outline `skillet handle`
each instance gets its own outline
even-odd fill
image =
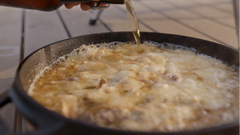
[[[60,123],[53,125],[54,126],[48,128],[44,126],[40,126],[40,125],[36,127],[36,129],[32,132],[21,134],[22,135],[57,135],[56,132],[62,127],[62,123]],[[3,92],[5,93],[0,94],[0,109],[7,104],[11,102],[12,102],[10,96],[8,95],[8,91]],[[14,135],[8,128],[1,118],[0,119],[0,135]]]
[[[12,102],[11,101],[10,97],[8,95],[7,91],[3,92],[0,96],[0,108],[7,104],[8,103]]]
[[[11,100],[9,96],[8,95],[7,91],[3,92],[0,96],[0,108],[1,108],[5,105],[11,102]],[[0,133],[4,135],[12,135],[12,133],[10,131],[1,119],[0,120]]]

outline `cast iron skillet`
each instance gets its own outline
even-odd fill
[[[14,83],[9,90],[0,96],[0,108],[11,101],[25,118],[36,127],[36,131],[26,134],[39,135],[75,135],[79,134],[86,135],[92,134],[101,135],[214,135],[237,135],[239,132],[239,124],[238,120],[234,121],[231,123],[210,128],[200,130],[185,132],[163,133],[155,133],[133,132],[109,129],[99,127],[82,122],[68,119],[46,109],[29,97],[26,92],[35,76],[40,71],[46,66],[53,62],[62,55],[70,53],[73,49],[77,48],[83,44],[87,44],[106,43],[116,41],[124,42],[129,41],[134,41],[132,32],[118,32],[114,33],[104,33],[81,36],[57,42],[46,46],[34,52],[21,62],[17,71]],[[171,43],[195,48],[198,53],[206,54],[227,62],[231,65],[239,66],[239,55],[238,51],[230,47],[228,47],[211,42],[199,39],[176,35],[157,33],[153,33],[141,32],[141,39],[144,41],[154,41],[160,43]],[[0,135],[11,134],[5,127],[3,123],[0,120]]]

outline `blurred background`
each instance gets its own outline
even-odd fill
[[[56,11],[49,12],[45,12],[7,7],[0,6],[0,86],[1,88],[0,93],[8,89],[11,85],[18,64],[22,59],[35,50],[50,43],[69,38],[94,33],[128,31],[132,31],[132,25],[127,17],[124,5],[111,5],[109,9],[104,9],[95,25],[89,25],[90,19],[94,11],[82,11],[79,6],[69,10],[64,7],[64,6]],[[139,19],[140,31],[166,33],[182,35],[198,38],[222,44],[223,45],[230,46],[237,49],[238,47],[237,29],[235,25],[234,12],[233,7],[234,5],[232,0],[132,0],[138,19]],[[21,131],[24,126],[21,126],[22,120],[17,117],[14,107],[10,104],[0,110],[0,115],[7,123],[10,129]]]

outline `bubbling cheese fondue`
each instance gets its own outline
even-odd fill
[[[170,132],[192,130],[200,129],[219,125],[231,122],[238,119],[239,99],[239,75],[229,66],[220,61],[205,55],[196,54],[195,52],[184,49],[169,49],[145,43],[140,45],[123,43],[118,45],[110,47],[106,45],[83,45],[69,54],[60,58],[55,64],[46,68],[44,72],[39,75],[29,89],[28,93],[32,98],[45,107],[68,118],[83,121],[103,127],[123,130],[153,132]]]

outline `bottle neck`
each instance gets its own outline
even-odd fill
[[[124,4],[124,0],[97,0],[103,3],[114,4]],[[87,2],[92,2],[95,0],[59,0],[63,3],[72,3]]]

